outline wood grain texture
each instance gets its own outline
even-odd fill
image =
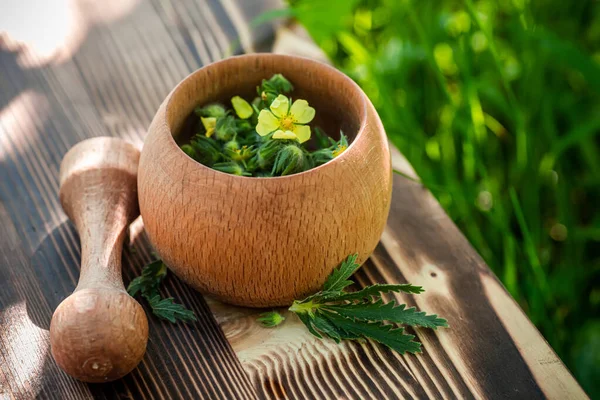
[[[180,80],[204,64],[222,57],[243,26],[274,2],[250,1],[234,5],[244,21],[233,22],[220,1],[157,1],[54,2],[53,15],[68,15],[67,3],[74,11],[69,20],[63,20],[68,38],[53,57],[45,57],[34,48],[18,42],[14,32],[0,32],[0,398],[30,399],[201,398],[255,398],[255,392],[202,297],[171,275],[166,279],[162,295],[174,297],[195,311],[200,321],[192,325],[172,325],[149,317],[150,335],[146,354],[138,368],[124,378],[108,384],[87,384],[74,380],[58,368],[50,354],[49,337],[50,319],[58,304],[73,292],[79,275],[81,251],[76,230],[63,211],[59,201],[59,164],[68,149],[85,138],[105,135],[123,138],[140,147],[147,128],[161,101]],[[139,220],[125,242],[123,257],[123,278],[126,284],[154,257]],[[252,33],[253,44],[267,42],[273,29],[265,25]],[[42,29],[52,18],[38,18],[38,28]],[[24,7],[25,19],[40,10]]]
[[[232,399],[275,398],[518,398],[586,398],[577,383],[427,191],[419,185],[395,176],[391,213],[383,239],[370,260],[356,276],[359,285],[383,281],[423,283],[429,291],[406,302],[448,317],[452,328],[436,332],[416,331],[424,346],[424,355],[401,357],[371,343],[336,345],[310,338],[291,317],[279,330],[266,330],[255,325],[251,310],[228,307],[209,299],[213,314],[202,296],[170,275],[162,292],[193,308],[200,320],[196,324],[175,326],[149,318],[150,337],[145,358],[130,375],[108,384],[85,384],[69,377],[57,368],[49,353],[49,321],[56,306],[73,291],[79,272],[80,248],[76,230],[61,209],[58,197],[60,160],[71,146],[88,137],[111,135],[141,145],[146,130],[161,101],[178,82],[201,65],[221,58],[238,32],[250,32],[247,22],[267,7],[260,1],[152,1],[140,2],[118,12],[129,1],[72,2],[79,16],[74,25],[86,29],[69,34],[70,39],[55,58],[46,58],[15,42],[10,31],[0,37],[0,397],[21,399],[210,398]],[[134,223],[123,253],[123,278],[128,283],[153,256],[140,220]],[[270,29],[266,24],[245,44],[257,49],[269,42]],[[304,42],[279,35],[290,54],[298,51]],[[406,161],[396,153],[393,165],[410,174]]]
[[[60,188],[59,195],[63,208],[76,227],[81,240],[81,272],[75,292],[59,305],[53,315],[50,326],[51,352],[58,365],[67,373],[77,379],[88,382],[104,382],[116,380],[131,372],[140,362],[145,352],[148,339],[148,321],[141,306],[127,293],[123,284],[121,269],[122,246],[128,226],[139,214],[137,195],[137,171],[140,153],[134,146],[120,139],[108,137],[97,137],[80,142],[67,152],[60,166]]]
[[[381,122],[368,98],[353,81],[330,66],[303,58],[269,54],[255,54],[230,58],[199,70],[182,81],[162,104],[149,129],[140,160],[138,183],[141,212],[148,235],[158,254],[177,275],[196,289],[211,294],[227,303],[257,307],[290,305],[294,299],[305,297],[320,289],[331,272],[348,254],[359,253],[358,262],[363,262],[377,245],[386,222],[391,196],[391,163],[387,141]],[[240,177],[216,171],[193,160],[180,149],[173,137],[178,135],[184,122],[196,107],[219,100],[227,103],[235,94],[252,95],[258,83],[280,72],[294,83],[294,97],[305,99],[317,110],[316,123],[330,132],[346,131],[351,143],[346,151],[329,163],[302,173],[276,178]]]

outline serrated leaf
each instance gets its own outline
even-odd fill
[[[428,315],[424,312],[417,311],[415,307],[407,308],[405,304],[397,305],[394,301],[387,303],[383,303],[382,299],[374,303],[365,303],[323,306],[329,310],[334,311],[344,317],[367,321],[386,321],[414,326],[419,326],[434,329],[438,327],[447,327],[447,321],[434,315]]]
[[[333,326],[337,333],[342,339],[347,340],[356,340],[361,339],[361,336],[350,332],[338,326],[333,322],[331,321],[326,313],[319,312],[318,315],[319,317],[324,319],[332,326]]]
[[[327,319],[323,318],[320,314],[316,314],[312,320],[315,327],[317,329],[322,333],[332,339],[337,343],[338,343],[344,338],[345,334],[339,332],[334,325],[330,323]]]
[[[159,294],[152,297],[146,297],[152,309],[153,314],[162,319],[167,320],[172,323],[177,323],[178,321],[189,322],[193,322],[197,320],[193,311],[187,309],[182,305],[174,302],[173,297],[161,299]]]
[[[328,278],[323,287],[323,291],[340,292],[349,286],[353,284],[353,282],[347,279],[361,266],[355,262],[359,254],[355,253],[355,254],[348,256],[341,264],[339,268],[335,269]]]
[[[355,292],[347,292],[343,290],[353,283],[349,278],[359,266],[356,262],[357,253],[345,259],[338,269],[333,270],[322,290],[302,300],[296,300],[288,310],[295,313],[312,334],[320,339],[327,337],[339,343],[342,340],[356,340],[371,339],[385,345],[402,354],[406,352],[415,353],[420,352],[420,343],[413,341],[414,337],[395,324],[403,324],[430,328],[447,327],[447,320],[401,305],[397,306],[395,302],[384,303],[381,299],[382,294],[393,292],[403,292],[413,294],[418,294],[424,291],[422,287],[409,284],[378,284],[369,286]],[[392,325],[387,325],[383,322],[392,322]]]
[[[318,333],[313,324],[313,317],[312,317],[307,313],[296,313],[296,314],[301,321],[307,328],[311,334],[320,339],[324,338]]]
[[[415,336],[404,333],[404,329],[395,327],[394,325],[384,325],[379,322],[366,322],[345,318],[335,313],[322,310],[323,314],[327,316],[329,321],[337,327],[352,334],[376,341],[384,345],[401,354],[410,353],[417,353],[421,352],[421,344],[412,340]]]
[[[324,294],[324,299],[329,302],[338,301],[349,301],[367,299],[374,297],[380,297],[381,294],[393,292],[403,292],[413,294],[421,294],[424,290],[419,286],[414,286],[410,284],[377,284],[368,286],[358,291],[354,292],[339,294]]]
[[[157,260],[150,263],[143,268],[141,275],[132,280],[128,286],[127,291],[133,298],[138,292],[148,297],[153,297],[158,294],[158,287],[167,274],[167,269],[165,264],[161,260]]]

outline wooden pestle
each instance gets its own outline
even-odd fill
[[[137,170],[140,153],[134,146],[120,139],[103,137],[81,141],[65,155],[60,168],[60,200],[64,210],[75,224],[80,236],[82,256],[80,278],[75,291],[58,306],[51,321],[50,334],[52,354],[58,365],[71,376],[86,382],[107,382],[124,376],[136,367],[144,355],[148,338],[148,322],[142,307],[126,292],[121,276],[121,259],[122,247],[127,227],[139,213],[137,194]]]

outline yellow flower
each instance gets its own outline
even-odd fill
[[[216,118],[214,117],[201,117],[201,121],[203,125],[206,130],[206,137],[211,137],[213,134],[215,130],[216,126]]]
[[[334,158],[338,156],[344,152],[347,148],[347,146],[346,145],[338,144],[337,148],[332,152]]]
[[[237,115],[242,119],[246,119],[250,117],[253,113],[253,109],[249,103],[245,100],[239,96],[234,96],[231,100],[232,105]]]
[[[310,139],[311,133],[310,128],[307,124],[315,117],[315,109],[309,106],[307,100],[297,99],[290,107],[290,101],[285,95],[280,95],[271,103],[270,110],[264,109],[259,113],[256,130],[259,135],[264,136],[273,133],[273,139],[283,139],[296,140],[301,143]]]

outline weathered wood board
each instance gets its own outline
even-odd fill
[[[279,329],[267,330],[253,320],[258,311],[222,305],[193,291],[170,276],[163,291],[194,309],[200,320],[197,324],[173,326],[150,317],[150,339],[146,356],[136,371],[115,383],[90,385],[75,381],[58,369],[49,353],[48,328],[53,309],[73,291],[79,271],[80,248],[77,234],[58,203],[58,166],[67,149],[84,138],[103,135],[119,136],[141,146],[148,124],[161,101],[176,83],[196,68],[223,57],[238,34],[245,52],[267,47],[273,31],[266,25],[252,32],[247,21],[278,2],[220,0],[208,1],[174,0],[75,2],[69,7],[57,0],[44,3],[58,19],[44,18],[49,10],[27,8],[27,18],[15,16],[20,25],[0,32],[0,398],[55,398],[59,399],[114,398],[351,398],[587,398],[577,383],[430,194],[419,185],[396,175],[392,207],[386,231],[376,252],[356,276],[358,285],[380,282],[409,282],[425,286],[427,292],[416,297],[407,296],[400,299],[448,318],[451,328],[434,332],[421,330],[414,332],[424,345],[424,354],[400,356],[372,343],[338,345],[311,337],[293,315]],[[132,225],[130,241],[124,253],[124,279],[128,283],[152,257],[140,219]],[[319,57],[318,50],[297,35],[297,30],[284,28],[277,32],[278,50]],[[46,32],[45,52],[16,42],[20,27],[47,27],[30,32]],[[401,155],[394,153],[395,167],[411,175],[412,171]]]

